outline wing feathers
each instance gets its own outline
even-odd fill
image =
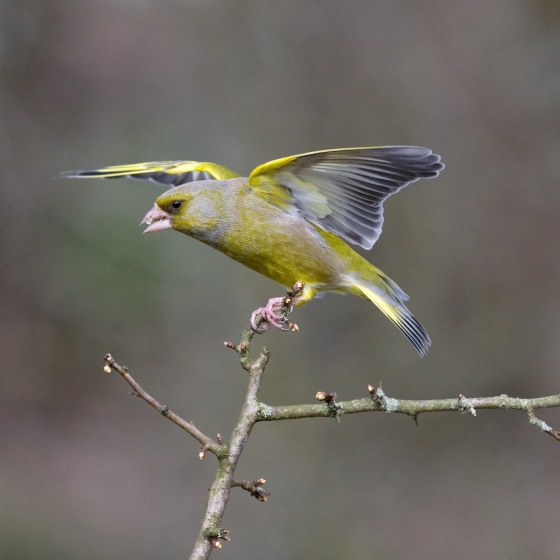
[[[240,176],[239,175],[217,164],[206,162],[184,161],[166,161],[162,162],[152,162],[127,165],[113,166],[92,170],[68,171],[61,175],[68,178],[105,178],[109,179],[125,177],[132,179],[147,179],[160,184],[177,186],[189,182],[212,179],[227,179]]]
[[[300,211],[308,220],[345,239],[369,250],[380,235],[383,222],[383,201],[405,186],[422,178],[435,178],[443,167],[440,157],[427,148],[406,146],[375,148],[357,148],[314,152],[272,161],[255,169],[248,180],[255,193],[280,206],[288,201]],[[309,196],[314,189],[318,189],[315,197],[325,196],[326,202],[318,205],[309,204]]]

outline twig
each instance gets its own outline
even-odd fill
[[[256,481],[250,482],[246,481],[248,480],[234,481],[232,483],[232,487],[238,487],[242,488],[250,493],[255,498],[262,502],[266,502],[269,495],[270,497],[270,493],[266,492],[261,486],[265,484],[266,480],[262,478]]]
[[[129,384],[133,389],[133,394],[141,398],[153,407],[164,416],[183,429],[203,445],[203,450],[208,450],[219,456],[224,454],[225,450],[222,446],[211,438],[205,435],[191,423],[183,419],[169,409],[167,405],[162,405],[142,388],[132,377],[128,372],[128,368],[118,365],[114,360],[110,354],[106,354],[104,358],[106,362],[105,371],[109,374],[112,368],[119,373]]]
[[[369,385],[371,397],[357,400],[336,402],[338,416],[367,412],[382,412],[407,414],[415,419],[420,413],[453,411],[468,412],[475,417],[478,409],[498,409],[521,410],[527,413],[531,423],[560,441],[560,432],[554,430],[534,416],[534,409],[560,407],[560,395],[556,395],[531,399],[514,398],[503,395],[492,397],[466,398],[462,395],[454,399],[416,400],[401,400],[389,397],[380,389],[375,390]],[[310,404],[287,406],[269,406],[261,403],[258,421],[268,421],[317,417],[333,417],[332,408],[325,404]]]
[[[555,430],[554,430],[543,421],[537,418],[536,417],[532,408],[530,406],[526,411],[529,418],[530,423],[537,426],[543,432],[547,433],[553,437],[558,441],[560,441],[560,432]]]

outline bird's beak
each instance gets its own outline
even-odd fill
[[[146,233],[161,230],[172,228],[172,224],[171,217],[165,212],[158,207],[156,203],[154,206],[144,217],[140,224],[147,224],[148,226],[143,233]]]

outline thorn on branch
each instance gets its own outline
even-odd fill
[[[224,444],[223,443],[223,439],[221,435],[221,434],[218,433],[217,436],[217,440],[220,445]]]
[[[476,416],[476,411],[471,401],[465,397],[461,394],[460,393],[458,398],[459,402],[459,411],[463,414],[467,412],[469,412],[472,416]]]

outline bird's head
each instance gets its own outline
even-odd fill
[[[156,199],[154,206],[144,217],[141,224],[148,224],[144,233],[162,230],[171,228],[204,241],[214,236],[223,208],[223,194],[218,186],[221,181],[200,181],[176,187],[164,193]]]
[[[193,198],[193,193],[181,188],[175,188],[168,191],[157,198],[153,207],[144,217],[140,225],[147,224],[148,227],[143,231],[145,233],[173,228],[176,229],[179,224],[184,218],[187,212],[188,207]]]

